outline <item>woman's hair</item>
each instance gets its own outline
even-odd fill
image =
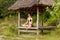
[[[31,18],[32,16],[31,12],[27,13],[30,14]]]

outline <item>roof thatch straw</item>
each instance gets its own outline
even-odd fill
[[[41,4],[51,6],[53,5],[55,1],[53,0],[17,0],[16,3],[14,3],[10,8],[9,6],[8,10],[12,10],[10,9],[15,10],[22,8],[31,7],[38,3]]]
[[[17,0],[16,3],[15,3],[10,7],[7,9],[10,10],[10,9],[14,10],[21,9],[19,8],[31,7],[38,2],[36,1],[38,0],[34,1],[36,0]]]
[[[40,4],[51,6],[53,6],[55,2],[55,0],[40,0],[39,3]]]

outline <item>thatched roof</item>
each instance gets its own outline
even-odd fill
[[[55,1],[53,0],[17,0],[12,6],[7,9],[10,10],[12,9],[13,10],[21,9],[19,8],[31,7],[38,3],[41,4],[51,6],[53,5]]]
[[[12,6],[8,8],[8,10],[13,9],[11,10],[16,10],[21,8],[30,7],[31,7],[38,2],[36,1],[38,0],[34,1],[36,0],[17,0]]]
[[[51,6],[53,6],[55,2],[55,0],[40,0],[39,3],[40,4]]]

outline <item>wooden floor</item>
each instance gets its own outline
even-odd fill
[[[36,27],[29,27],[31,28],[27,27],[18,27],[18,29],[35,29],[44,30],[55,29],[57,27],[55,26],[43,26],[42,28],[42,26],[38,28]]]

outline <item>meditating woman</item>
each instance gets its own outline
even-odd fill
[[[32,22],[33,24],[31,13],[28,13],[27,22],[24,24],[22,25],[25,27],[32,27]]]

